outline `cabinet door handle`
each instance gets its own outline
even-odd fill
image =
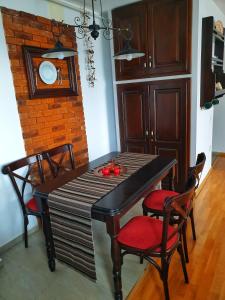
[[[147,63],[145,61],[144,66],[144,68],[147,68]]]
[[[146,137],[150,136],[149,135],[149,131],[147,129],[145,132]]]
[[[154,131],[152,129],[151,133],[151,137],[154,137]]]
[[[149,66],[151,69],[152,65],[152,56],[149,56]]]

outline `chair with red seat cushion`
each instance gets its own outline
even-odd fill
[[[178,193],[174,191],[166,190],[155,190],[150,193],[144,200],[142,205],[143,207],[143,214],[146,215],[151,214],[151,216],[155,216],[157,217],[162,216],[163,209],[163,205],[166,198],[167,197],[178,195]],[[195,189],[197,189],[199,185],[200,177],[205,163],[206,157],[204,153],[200,153],[197,158],[196,165],[192,167],[189,168],[189,177],[193,175],[196,177],[196,185]],[[196,240],[196,235],[195,230],[193,210],[192,202],[188,203],[187,202],[187,207],[189,210],[189,215],[191,220],[193,239]],[[187,262],[189,261],[186,237],[186,224],[184,224],[183,228],[183,232],[182,234],[185,253],[186,260]],[[177,222],[177,220],[173,213],[173,222]]]
[[[35,212],[39,212],[39,210],[37,202],[35,198],[34,197],[30,199],[25,205],[28,210]]]
[[[73,149],[73,145],[71,144],[65,144],[58,146],[42,152],[42,155],[43,159],[47,161],[51,174],[52,177],[56,177],[61,174],[63,174],[68,171],[74,169],[75,169],[75,162]],[[46,175],[47,171],[46,173],[45,171],[45,177]]]
[[[3,174],[8,174],[12,183],[14,189],[17,195],[23,213],[24,223],[24,233],[25,247],[28,248],[28,238],[27,227],[29,222],[28,215],[33,215],[37,217],[42,217],[42,213],[40,208],[39,208],[35,198],[33,196],[30,200],[26,201],[25,200],[30,193],[32,193],[34,188],[39,184],[44,183],[44,176],[41,163],[42,156],[39,154],[31,155],[8,164],[4,166],[2,170]]]
[[[163,209],[163,219],[161,220],[146,216],[137,216],[133,218],[121,228],[118,234],[117,239],[121,252],[121,260],[124,255],[129,254],[137,255],[151,263],[158,271],[163,282],[165,299],[169,300],[168,275],[169,266],[172,256],[177,249],[180,256],[185,282],[188,283],[188,277],[183,249],[181,241],[181,231],[188,215],[187,203],[190,202],[194,195],[195,189],[195,183],[196,181],[193,175],[189,181],[189,185],[184,193],[168,197],[164,200]],[[179,218],[179,223],[170,226],[171,214],[175,210],[178,218]],[[157,261],[153,258],[160,258],[161,264]]]

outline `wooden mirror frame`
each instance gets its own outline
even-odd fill
[[[54,97],[71,96],[73,95],[78,96],[77,79],[76,68],[74,60],[74,57],[69,57],[63,59],[67,61],[68,70],[69,84],[69,88],[54,88],[38,89],[36,82],[36,77],[35,73],[32,59],[36,57],[41,57],[41,55],[47,50],[42,48],[29,46],[23,46],[23,51],[28,81],[29,93],[31,99],[38,98],[49,98]],[[44,61],[48,60],[43,58],[43,62]]]

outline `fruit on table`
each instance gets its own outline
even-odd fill
[[[116,176],[120,175],[120,167],[119,166],[115,166],[114,169],[114,173]]]
[[[110,169],[107,167],[105,167],[101,170],[103,175],[109,175],[110,173]]]

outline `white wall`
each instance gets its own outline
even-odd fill
[[[209,16],[214,16],[216,20],[221,19],[225,25],[225,17],[220,10],[212,0],[199,0],[199,12],[198,25],[194,29],[195,31],[198,27],[198,37],[195,41],[193,47],[193,85],[196,85],[197,81],[197,90],[195,86],[193,96],[193,105],[197,108],[196,141],[196,153],[204,151],[207,157],[206,164],[204,171],[203,178],[208,172],[211,166],[212,147],[213,127],[213,123],[214,107],[208,110],[200,109],[200,98],[201,66],[201,49],[202,27],[202,18]],[[221,110],[221,103],[216,109]],[[215,121],[217,117],[215,114]]]
[[[95,54],[97,81],[95,88],[89,88],[86,80],[85,61],[83,44],[83,40],[78,40],[78,44],[79,60],[83,94],[85,119],[87,135],[89,155],[90,161],[117,148],[115,134],[115,121],[114,116],[111,72],[111,61],[109,57],[109,43],[100,38],[95,43]],[[9,162],[25,156],[25,152],[20,123],[18,113],[9,61],[2,23],[0,21],[0,42],[1,46],[0,55],[0,80],[1,84],[0,93],[0,101],[1,105],[0,116],[0,138],[1,142],[0,153],[0,167]],[[1,222],[0,231],[0,247],[15,238],[23,232],[22,219],[22,215],[17,200],[7,176],[0,173],[0,218]],[[31,13],[52,19],[53,18],[62,20],[63,19],[65,23],[74,24],[73,20],[76,13],[70,9],[61,7],[44,0],[0,0],[0,6],[2,6]],[[31,227],[37,223],[33,217],[30,223]]]
[[[213,151],[216,152],[221,152],[225,153],[225,97],[218,99],[220,100],[220,104],[216,106],[215,105],[214,112],[213,131]]]
[[[0,138],[1,142],[0,153],[0,169],[6,162],[14,160],[25,155],[24,147],[16,101],[14,91],[13,81],[8,56],[2,24],[2,20],[0,17],[0,42],[1,46],[0,57],[0,80],[1,84],[0,93]],[[14,237],[18,236],[21,232],[22,228],[22,221],[21,223],[22,216],[16,196],[9,181],[8,177],[0,173],[0,218],[1,222],[0,231],[0,245]]]

